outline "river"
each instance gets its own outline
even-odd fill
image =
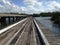
[[[36,17],[36,21],[37,20],[46,28],[47,28],[55,33],[59,34],[60,36],[60,28],[58,24],[52,23],[54,22],[49,19],[52,17]]]

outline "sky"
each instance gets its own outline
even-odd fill
[[[59,11],[60,13],[60,0],[0,0],[0,13],[11,13],[9,12],[18,13],[25,13],[30,14],[37,13],[38,14],[42,12],[52,12]]]

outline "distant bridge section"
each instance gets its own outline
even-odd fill
[[[12,16],[12,17],[15,16],[23,16],[23,17],[28,15],[24,15],[14,14],[2,14],[1,12],[0,17]]]
[[[6,19],[8,19],[9,23],[12,18],[14,22],[15,21],[28,17],[26,16],[28,15],[24,15],[16,14],[12,14],[0,13],[0,22],[6,22]]]

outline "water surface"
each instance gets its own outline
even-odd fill
[[[55,33],[60,34],[60,28],[58,24],[53,23],[53,21],[49,20],[51,17],[36,17],[36,21],[37,19],[41,24],[45,26],[45,28],[47,28],[54,32]]]

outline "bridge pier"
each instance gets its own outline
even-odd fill
[[[0,18],[0,23],[1,21],[1,16]]]
[[[20,20],[20,17],[16,17],[16,21]]]
[[[13,22],[17,21],[21,19],[21,17],[0,17],[0,22],[5,22],[6,21],[10,22],[13,21]]]
[[[14,17],[14,22],[16,22],[16,17]]]
[[[1,22],[5,22],[6,21],[6,17],[2,17],[0,18]]]
[[[9,22],[15,22],[15,17],[7,17]]]
[[[11,22],[12,21],[13,22],[18,21],[24,18],[25,18],[25,17],[13,16],[15,17],[8,16],[6,17],[0,17],[0,22],[7,22],[5,21]]]

